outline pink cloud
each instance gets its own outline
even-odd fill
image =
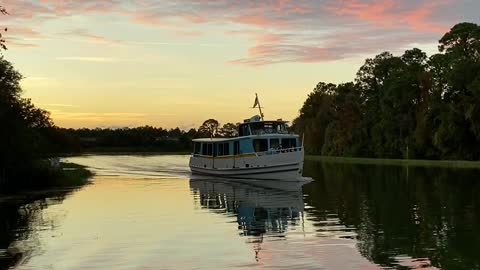
[[[261,44],[250,48],[248,51],[248,57],[230,61],[230,63],[251,66],[259,66],[278,63],[293,62],[312,63],[316,62],[336,60],[336,56],[332,54],[328,49],[319,47],[298,45],[267,44]]]
[[[12,26],[6,26],[4,27],[8,29],[4,34],[8,37],[9,36],[13,36],[17,37],[22,36],[20,37],[39,38],[43,36],[40,32],[39,32],[28,27]]]
[[[7,48],[35,48],[39,46],[32,41],[44,38],[44,35],[39,32],[28,27],[10,26],[4,26],[8,31],[2,31],[2,36],[6,41]]]
[[[263,15],[253,15],[248,14],[244,15],[240,15],[233,18],[232,21],[238,23],[242,24],[251,25],[262,27],[279,27],[286,24],[284,22],[272,20]]]
[[[107,14],[126,18],[134,24],[162,29],[180,37],[197,37],[203,34],[199,25],[220,27],[222,33],[239,38],[246,38],[252,43],[243,58],[238,56],[231,63],[250,65],[259,65],[283,62],[316,62],[327,61],[407,47],[410,43],[434,42],[455,23],[472,18],[478,21],[477,11],[480,7],[480,2],[463,0],[455,2],[448,0],[429,1],[425,0],[345,0],[341,1],[333,0],[241,0],[181,0],[171,1],[137,0],[127,3],[121,0],[21,0],[7,0],[3,3],[11,14],[7,19],[19,25],[32,25],[41,23],[46,20],[54,20],[73,15],[93,16],[97,14]],[[84,32],[76,34],[91,42],[107,44],[122,42]],[[35,34],[25,31],[20,34],[27,37]],[[449,11],[453,8],[458,8],[454,13]]]
[[[328,11],[340,17],[350,17],[359,21],[372,24],[372,27],[382,29],[403,29],[407,28],[412,31],[424,32],[443,33],[448,30],[448,26],[443,25],[439,22],[433,22],[430,17],[437,9],[449,4],[449,1],[441,0],[433,2],[420,3],[419,5],[404,6],[404,2],[389,0],[359,1],[357,0],[345,0],[347,1],[338,2],[324,8]]]

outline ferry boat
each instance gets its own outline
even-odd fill
[[[261,179],[292,181],[301,180],[304,160],[304,151],[303,144],[297,134],[289,133],[287,129],[287,121],[279,120],[265,121],[257,95],[253,108],[258,107],[261,115],[256,115],[239,125],[238,137],[230,138],[203,138],[193,139],[194,147],[189,164],[192,174],[198,174],[221,177],[247,179]]]

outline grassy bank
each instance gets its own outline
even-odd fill
[[[401,159],[387,159],[365,158],[336,157],[324,156],[310,155],[306,155],[304,160],[311,161],[316,161],[336,163],[358,164],[373,165],[401,166],[424,167],[439,167],[462,168],[480,168],[480,161],[468,161],[446,160],[417,160],[409,159],[411,160]]]
[[[49,161],[37,161],[32,167],[27,170],[23,170],[13,177],[1,179],[0,184],[0,194],[4,194],[15,193],[25,191],[32,191],[62,188],[78,187],[88,183],[90,177],[94,174],[83,166],[71,163],[59,163],[58,166],[51,166]]]
[[[88,183],[89,179],[93,176],[93,173],[84,166],[72,163],[61,163],[59,171],[57,176],[52,183],[56,187],[69,187],[80,186]]]

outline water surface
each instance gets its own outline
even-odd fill
[[[480,228],[478,171],[462,169],[415,168],[306,162],[305,173],[316,180],[309,183],[281,183],[269,181],[229,181],[190,177],[187,156],[82,156],[68,159],[70,161],[86,165],[96,173],[91,184],[77,190],[63,191],[52,191],[47,194],[29,194],[19,197],[0,198],[0,269],[348,269],[480,269]]]

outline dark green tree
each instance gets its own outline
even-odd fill
[[[238,128],[239,124],[227,123],[220,128],[218,132],[221,137],[233,137],[238,136]]]
[[[21,74],[15,70],[11,63],[2,58],[0,60],[0,120],[2,123],[2,129],[0,129],[0,139],[2,142],[0,145],[0,177],[4,179],[13,178],[19,173],[29,170],[33,166],[33,162],[43,153],[49,151],[43,148],[42,142],[46,141],[44,136],[46,130],[53,128],[53,124],[47,111],[35,107],[29,99],[21,98],[22,90],[20,86]]]
[[[336,85],[320,82],[309,95],[303,106],[300,110],[300,116],[293,121],[293,129],[300,134],[304,134],[306,149],[311,153],[320,154],[325,141],[325,135],[327,126],[333,119],[333,110],[332,106]]]
[[[199,127],[198,132],[203,135],[209,137],[216,137],[218,134],[219,127],[219,123],[217,120],[213,119],[209,119],[205,121],[204,121],[202,125]]]

